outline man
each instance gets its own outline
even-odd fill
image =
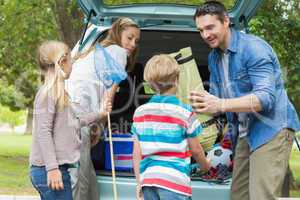
[[[229,131],[236,140],[231,198],[235,200],[274,200],[280,196],[282,185],[287,168],[295,131],[300,130],[300,126],[297,114],[287,96],[281,76],[280,65],[276,55],[270,46],[260,38],[240,32],[230,28],[230,20],[223,4],[215,1],[210,1],[201,5],[196,11],[194,18],[201,36],[212,49],[209,55],[210,85],[210,93],[205,92],[199,93],[191,91],[190,98],[193,107],[196,112],[213,114],[220,113],[225,113],[229,124]]]

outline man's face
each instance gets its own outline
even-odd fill
[[[223,23],[220,20],[217,15],[212,15],[208,14],[206,15],[200,16],[195,19],[197,28],[200,32],[201,37],[202,37],[207,44],[212,48],[227,48],[227,35],[229,31],[229,18],[225,16]]]

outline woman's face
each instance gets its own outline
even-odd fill
[[[136,48],[140,39],[140,29],[139,29],[135,27],[128,27],[124,29],[121,34],[121,46],[127,50],[129,56],[131,55]]]

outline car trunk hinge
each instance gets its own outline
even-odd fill
[[[248,22],[245,16],[243,14],[239,19],[239,23],[242,24],[243,24],[244,29],[245,33],[249,33],[249,29]]]
[[[82,43],[84,39],[85,34],[87,30],[89,22],[90,22],[92,15],[95,16],[96,13],[95,12],[92,8],[89,12],[87,19],[85,23],[85,27],[79,43],[79,45],[82,45]]]

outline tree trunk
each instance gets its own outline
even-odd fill
[[[27,118],[26,123],[26,129],[24,134],[29,135],[33,134],[32,133],[33,125],[32,127],[33,123],[33,110],[32,108],[28,108]]]
[[[80,28],[84,25],[77,23],[81,21],[82,15],[76,3],[76,1],[66,0],[55,0],[55,3],[52,7],[58,26],[59,31],[61,40],[65,42],[72,49],[76,43],[80,38],[81,33]]]

